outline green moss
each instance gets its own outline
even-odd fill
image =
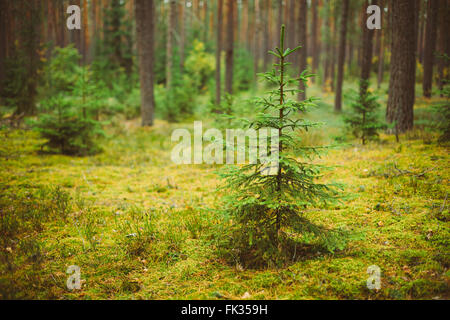
[[[0,248],[0,298],[67,299],[239,299],[247,292],[255,299],[413,299],[448,298],[449,238],[448,202],[447,195],[449,190],[448,149],[433,142],[426,145],[418,132],[413,137],[401,136],[401,149],[392,136],[380,135],[381,142],[361,146],[356,144],[331,151],[316,163],[337,167],[334,171],[326,174],[322,180],[345,183],[347,193],[354,193],[338,206],[314,208],[305,212],[313,221],[330,228],[343,227],[362,236],[350,242],[344,250],[329,254],[319,249],[296,251],[300,261],[285,267],[262,270],[243,270],[241,266],[228,264],[221,257],[218,246],[223,239],[221,230],[228,227],[214,209],[223,194],[215,191],[218,183],[214,166],[176,166],[170,162],[170,136],[173,128],[192,124],[170,125],[159,120],[153,128],[139,128],[138,120],[126,122],[127,129],[107,128],[110,137],[103,142],[104,153],[84,158],[39,154],[41,139],[32,131],[0,130],[0,223],[2,244]],[[325,136],[307,138],[316,143],[329,143],[332,134],[340,135],[342,123],[332,112],[332,95],[324,97],[324,102],[310,117],[319,121],[325,118],[330,123]],[[81,267],[82,290],[69,292],[65,285],[68,275],[66,271],[71,264]],[[367,267],[377,265],[381,270],[381,288],[378,292],[366,289]],[[316,95],[318,88],[313,87],[310,92]]]

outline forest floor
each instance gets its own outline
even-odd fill
[[[153,128],[140,128],[138,120],[110,126],[108,136],[102,145],[104,152],[95,156],[78,158],[40,153],[41,140],[34,132],[7,129],[1,130],[0,163],[0,298],[67,299],[370,299],[449,299],[450,236],[448,205],[449,162],[448,148],[436,144],[436,135],[418,130],[401,137],[398,144],[393,136],[381,135],[380,141],[363,146],[355,139],[331,151],[318,162],[336,167],[323,179],[344,183],[347,197],[340,206],[326,209],[308,209],[305,213],[311,220],[327,227],[345,226],[361,235],[342,250],[334,253],[314,252],[285,267],[260,270],[249,270],[226,262],[218,252],[217,243],[223,221],[215,208],[220,207],[221,192],[216,189],[220,182],[215,172],[217,167],[206,165],[175,165],[170,160],[172,130],[176,127],[192,128],[192,123],[174,125],[158,120]],[[329,123],[305,139],[312,143],[328,143],[329,137],[340,135],[342,124],[333,113],[330,94],[310,117]],[[69,291],[65,285],[69,275],[66,271],[71,264],[81,267],[82,290]],[[381,290],[367,289],[367,268],[373,264],[381,268]],[[418,100],[416,109],[426,109],[429,102]]]

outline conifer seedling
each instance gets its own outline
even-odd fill
[[[301,80],[306,86],[308,79],[313,76],[304,70],[298,78],[292,78],[286,73],[290,63],[286,62],[286,58],[301,48],[285,49],[285,26],[281,27],[280,47],[268,52],[277,58],[273,71],[260,75],[275,88],[268,92],[268,97],[256,98],[256,106],[259,110],[254,119],[246,119],[246,128],[265,128],[278,130],[279,136],[279,166],[275,175],[265,175],[260,171],[265,165],[259,161],[255,164],[247,164],[240,167],[230,166],[220,175],[226,182],[224,186],[228,194],[226,198],[225,209],[232,218],[232,236],[233,256],[240,264],[253,267],[277,265],[300,258],[302,246],[315,244],[332,251],[338,248],[343,248],[345,241],[340,231],[327,229],[310,221],[306,216],[306,210],[312,206],[329,204],[338,201],[338,185],[318,182],[325,167],[310,161],[328,147],[318,146],[301,146],[300,134],[320,125],[303,118],[308,109],[315,106],[316,99],[312,97],[302,101],[292,100],[298,96],[298,84]],[[271,151],[269,147],[266,152],[270,155]]]

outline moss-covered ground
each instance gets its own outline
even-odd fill
[[[153,128],[139,128],[139,121],[119,121],[107,127],[107,136],[102,143],[103,153],[90,157],[69,157],[41,152],[41,139],[31,131],[6,129],[0,130],[0,298],[67,299],[397,299],[447,299],[449,295],[449,226],[448,195],[450,177],[448,147],[436,144],[436,134],[419,129],[401,136],[398,144],[393,136],[382,134],[380,140],[364,146],[342,133],[342,120],[331,109],[332,96],[324,95],[322,104],[309,117],[328,123],[304,138],[305,143],[327,143],[336,140],[344,143],[316,161],[335,167],[334,171],[327,172],[324,180],[344,183],[346,197],[339,206],[331,208],[309,208],[306,215],[319,224],[329,227],[344,227],[359,235],[345,249],[332,254],[318,251],[305,253],[298,261],[285,267],[260,270],[247,270],[224,260],[217,246],[225,223],[217,212],[222,194],[216,188],[220,182],[215,173],[218,167],[206,165],[175,165],[170,160],[172,130],[176,127],[192,128],[192,122],[174,125],[158,120]],[[74,264],[81,268],[82,290],[70,291],[66,288],[67,268]],[[381,290],[369,290],[366,285],[367,267],[377,265],[381,270]],[[430,102],[418,99],[415,110],[426,112]]]

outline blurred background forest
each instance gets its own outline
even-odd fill
[[[423,87],[416,95],[428,97],[442,90],[448,75],[449,38],[448,2],[444,0],[428,1],[408,1],[398,6],[398,12],[393,12],[392,1],[375,1],[381,8],[381,30],[370,30],[366,28],[368,1],[296,1],[292,0],[222,1],[149,1],[144,4],[130,0],[98,1],[13,1],[3,0],[1,4],[0,82],[3,105],[13,109],[15,117],[45,113],[53,109],[55,96],[64,93],[74,99],[81,99],[77,106],[78,111],[88,113],[96,119],[116,113],[123,113],[128,119],[141,115],[140,81],[144,92],[142,112],[144,125],[153,124],[154,112],[159,118],[175,122],[194,113],[194,96],[207,94],[211,103],[221,105],[225,93],[232,94],[255,89],[258,84],[256,74],[270,69],[274,59],[266,53],[279,42],[279,31],[281,24],[285,24],[288,31],[287,46],[292,48],[299,44],[303,47],[290,58],[295,70],[308,69],[318,76],[311,80],[328,92],[336,92],[335,110],[342,110],[342,86],[345,81],[371,80],[371,87],[379,88],[383,82],[389,82],[390,70],[406,68],[408,74],[401,77],[391,87],[391,101],[386,113],[386,121],[393,122],[398,109],[402,130],[411,129],[413,124],[412,107],[414,91],[411,86],[414,80]],[[68,4],[78,5],[81,9],[81,30],[69,30],[66,26]],[[138,60],[139,27],[142,23],[142,62]],[[148,74],[148,79],[138,74],[140,62],[142,73]],[[400,34],[403,24],[411,32]],[[396,60],[408,62],[402,68]],[[414,16],[408,17],[406,11],[414,12]]]
[[[448,143],[450,136],[449,86],[450,68],[450,0],[37,0],[0,0],[0,298],[63,299],[180,299],[447,299],[449,278]],[[350,243],[329,250],[306,246],[289,251],[289,262],[274,263],[262,245],[251,237],[247,248],[262,259],[252,265],[230,241],[237,219],[222,213],[220,201],[228,192],[218,191],[217,165],[178,166],[171,162],[171,134],[175,128],[191,128],[193,120],[202,120],[205,128],[236,128],[238,123],[224,115],[257,117],[255,96],[263,97],[275,87],[262,82],[258,74],[271,71],[279,56],[267,53],[280,44],[280,26],[286,25],[286,48],[303,47],[288,56],[288,76],[297,77],[305,70],[315,75],[297,86],[296,101],[318,98],[317,105],[304,119],[326,123],[323,127],[299,134],[299,146],[306,148],[339,145],[326,156],[313,161],[314,165],[335,167],[334,172],[317,175],[317,180],[344,183],[347,194],[340,204],[307,206],[301,211],[306,217],[330,230],[339,227],[355,235]],[[71,265],[80,265],[83,282],[81,290],[69,291],[66,286],[66,268]],[[367,266],[380,265],[383,275],[381,291],[366,288]],[[70,4],[81,8],[81,29],[68,30],[68,21],[75,12],[66,12]],[[378,10],[366,12],[370,4],[380,7],[380,28],[368,29],[367,22]],[[308,242],[307,236],[297,238]]]

